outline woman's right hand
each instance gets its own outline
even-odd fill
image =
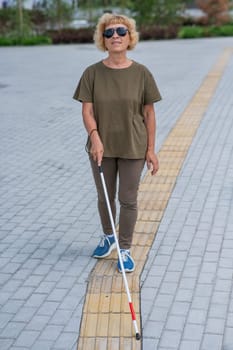
[[[104,150],[102,142],[99,135],[97,131],[95,131],[91,136],[91,145],[90,152],[92,157],[94,161],[96,161],[98,166],[101,166]]]

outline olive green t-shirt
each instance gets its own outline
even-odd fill
[[[73,98],[82,102],[89,102],[93,103],[94,114],[96,121],[98,131],[104,146],[104,157],[112,157],[132,159],[141,159],[145,158],[147,147],[147,131],[144,123],[143,106],[147,104],[151,104],[160,100],[161,96],[151,73],[145,66],[134,61],[129,67],[121,69],[115,69],[107,67],[102,61],[88,67],[84,72],[79,82],[75,92]],[[90,142],[88,144],[90,148]]]

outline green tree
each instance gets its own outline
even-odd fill
[[[52,28],[61,29],[65,27],[71,20],[73,16],[73,8],[71,4],[64,0],[49,0],[46,4],[46,9],[48,13],[48,17]]]
[[[137,23],[140,27],[143,24],[149,24],[153,23],[154,19],[154,14],[153,16],[154,10],[155,0],[149,0],[145,1],[135,0],[136,1],[132,1],[131,8],[135,14],[135,17],[137,21]]]
[[[12,18],[12,29],[16,34],[18,36],[22,37],[28,35],[31,31],[31,22],[27,12],[24,8],[24,0],[15,0],[14,4],[15,12],[15,16],[16,17]]]
[[[19,31],[22,36],[23,32],[24,23],[23,16],[23,4],[22,0],[17,0],[18,17],[19,29]]]
[[[131,8],[135,14],[135,17],[139,26],[151,24],[161,25],[176,24],[179,20],[180,17],[179,14],[184,8],[187,1],[181,0],[151,0],[143,1],[139,0],[135,0],[131,2]]]
[[[179,23],[180,19],[180,13],[184,10],[185,6],[185,1],[181,0],[159,0],[155,1],[154,15],[154,19],[156,24],[164,25],[175,24]]]

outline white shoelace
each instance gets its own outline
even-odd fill
[[[107,235],[103,235],[101,238],[101,240],[99,244],[100,247],[104,247],[104,244],[106,238],[109,242],[109,239],[105,236]]]
[[[123,262],[126,262],[128,259],[130,254],[127,250],[123,250],[122,252],[121,250],[121,255]]]

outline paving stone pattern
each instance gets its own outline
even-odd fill
[[[36,349],[69,350],[76,349],[83,304],[89,275],[96,263],[91,254],[99,239],[100,224],[96,208],[96,196],[87,156],[84,149],[86,135],[82,122],[80,104],[71,99],[78,80],[86,66],[102,58],[103,54],[97,51],[93,45],[60,46],[27,48],[0,48],[0,59],[0,224],[0,350]],[[232,187],[233,177],[232,170],[232,66],[231,60],[195,138],[165,213],[141,279],[141,303],[143,334],[143,349],[194,349],[233,350],[233,328],[232,277],[233,252]],[[158,126],[157,145],[159,149],[178,118],[225,47],[233,46],[232,39],[209,39],[205,40],[172,41],[140,43],[135,51],[130,53],[131,57],[147,65],[153,71],[164,100],[157,104]]]

